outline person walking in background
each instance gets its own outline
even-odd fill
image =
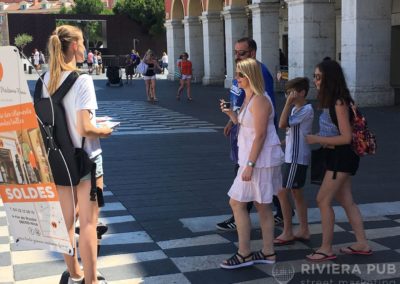
[[[96,274],[97,270],[97,236],[96,227],[98,216],[98,203],[90,200],[91,186],[91,174],[82,177],[78,185],[71,190],[70,186],[57,186],[61,206],[67,229],[71,240],[74,240],[75,229],[75,213],[79,207],[80,236],[79,241],[79,252],[83,265],[83,272],[80,267],[76,253],[72,256],[64,254],[64,259],[69,271],[69,283],[106,283],[105,279],[98,282]],[[85,137],[84,149],[92,161],[96,163],[96,178],[102,176],[101,150],[99,137],[108,137],[112,131],[109,127],[96,128],[95,124],[97,104],[94,86],[92,78],[86,74],[81,74],[62,101],[65,111],[69,134],[75,148],[82,148],[82,138]],[[78,27],[63,25],[56,28],[50,37],[48,45],[49,55],[49,72],[45,73],[44,80],[49,89],[44,88],[41,96],[46,97],[53,95],[58,88],[71,72],[76,72],[76,62],[82,62],[84,58],[84,48],[82,31]]]
[[[95,50],[93,56],[93,67],[96,75],[99,75],[99,71],[98,58],[98,52],[99,51]]]
[[[237,63],[236,70],[236,77],[239,87],[245,91],[245,98],[241,109],[238,115],[232,109],[223,107],[225,103],[221,103],[221,110],[228,115],[233,123],[239,125],[238,136],[239,160],[239,169],[236,177],[228,193],[230,197],[230,204],[233,211],[237,227],[239,246],[238,252],[230,258],[221,263],[221,267],[227,269],[233,269],[256,264],[273,264],[276,260],[276,255],[273,244],[274,226],[273,214],[270,205],[274,196],[280,190],[282,182],[281,167],[283,160],[283,154],[274,123],[274,109],[270,97],[265,94],[263,77],[258,62],[252,58],[248,58]],[[248,202],[253,202],[257,209],[259,217],[263,240],[263,245],[261,251],[251,253],[250,242],[251,223],[247,208]]]
[[[305,140],[306,135],[311,134],[314,115],[313,107],[305,100],[309,90],[309,82],[308,78],[298,77],[287,82],[285,91],[286,95],[286,102],[279,121],[279,128],[286,129],[285,150],[285,162],[283,166],[283,189],[279,192],[278,196],[282,209],[284,222],[283,223],[283,232],[274,240],[274,244],[279,246],[292,244],[296,240],[309,240],[310,236],[307,217],[307,205],[303,193],[303,187],[305,183],[307,174],[307,169],[310,159],[310,147]],[[299,228],[297,232],[293,234],[292,223],[292,210],[287,191],[291,191],[294,198],[299,221]]]
[[[158,102],[158,100],[156,96],[156,72],[161,69],[161,68],[158,63],[157,59],[153,51],[149,49],[146,53],[143,59],[144,63],[146,63],[148,66],[146,73],[144,74],[144,78],[146,90],[147,101],[152,102]]]
[[[167,69],[168,67],[168,56],[166,52],[163,52],[162,61],[162,74],[164,74],[166,68]]]
[[[257,45],[253,39],[247,38],[242,38],[237,41],[234,48],[236,64],[242,60],[249,58],[256,59]],[[235,164],[234,169],[235,177],[239,168],[238,161],[237,132],[237,126],[230,119],[224,129],[224,135],[229,136],[231,147],[230,158]],[[244,91],[239,87],[236,79],[233,79],[231,88],[229,94],[232,110],[238,112],[243,102],[244,96]],[[274,108],[274,114],[275,112],[275,100],[272,75],[264,64],[260,62],[258,62],[264,81],[264,88],[271,100]],[[235,218],[232,216],[221,222],[216,224],[217,229],[225,231],[229,231],[236,230]],[[278,213],[274,216],[275,224],[278,225],[282,223],[282,214],[278,198],[275,195],[273,201]],[[247,208],[249,213],[251,210],[253,205],[250,201]],[[277,121],[275,117],[273,121]],[[277,129],[277,124],[275,124],[275,125]]]
[[[125,59],[125,70],[126,80],[126,84],[130,83],[128,82],[132,83],[132,78],[134,74],[134,70],[132,54],[133,53],[129,54],[128,54]]]
[[[179,85],[178,92],[176,98],[178,100],[180,100],[181,95],[183,91],[185,84],[186,84],[187,97],[188,101],[192,101],[191,90],[192,67],[192,63],[188,60],[189,56],[188,53],[185,52],[180,55],[181,60],[177,63],[177,67],[181,72],[180,87]]]
[[[93,66],[94,60],[93,62],[94,55],[90,49],[87,55],[87,60],[88,70],[89,74],[92,74],[93,70]]]
[[[39,64],[40,66],[46,63],[45,57],[42,51],[39,51]]]
[[[353,201],[351,176],[355,175],[358,169],[360,157],[351,149],[352,133],[352,128],[350,121],[349,106],[354,103],[347,86],[342,68],[335,60],[324,60],[316,66],[314,76],[314,81],[318,94],[317,96],[319,107],[323,109],[319,119],[319,133],[316,135],[306,135],[306,141],[310,144],[321,144],[324,150],[325,163],[327,169],[317,196],[317,203],[320,210],[322,230],[322,243],[320,247],[311,254],[306,256],[308,260],[317,262],[322,261],[336,259],[337,256],[333,253],[332,246],[335,215],[332,206],[332,200],[335,199],[344,209],[354,233],[356,239],[356,243],[350,246],[340,249],[341,253],[355,255],[368,255],[373,254],[367,240],[360,211],[358,207]]]
[[[36,70],[39,70],[40,68],[40,55],[38,50],[36,49],[38,48],[34,48],[33,55],[33,63]]]
[[[99,51],[97,55],[98,65],[99,74],[102,74],[103,72],[103,68],[102,55],[100,51]]]

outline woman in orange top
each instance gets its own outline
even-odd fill
[[[188,59],[189,55],[185,51],[180,57],[181,60],[177,63],[177,67],[179,68],[181,74],[180,85],[178,89],[177,100],[180,100],[180,97],[183,91],[183,89],[186,82],[188,102],[193,100],[191,94],[191,87],[190,89],[192,74],[192,63]]]

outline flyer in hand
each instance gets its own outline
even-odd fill
[[[97,117],[96,120],[96,125],[98,128],[106,126],[110,128],[114,128],[120,125],[120,122],[114,121],[113,120],[111,117],[107,116],[102,116],[104,117]]]

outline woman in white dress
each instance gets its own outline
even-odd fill
[[[274,221],[271,205],[273,196],[277,194],[282,182],[281,167],[283,160],[283,152],[281,148],[279,139],[274,126],[274,111],[271,101],[265,92],[263,79],[259,65],[254,59],[246,59],[237,63],[236,70],[236,77],[239,87],[245,90],[245,99],[238,115],[230,109],[226,108],[221,102],[221,110],[228,115],[234,124],[239,124],[238,140],[239,152],[239,168],[238,173],[228,193],[230,197],[230,205],[233,211],[236,222],[239,242],[238,252],[230,258],[221,263],[221,267],[227,269],[233,269],[262,263],[267,264],[273,264],[277,260],[273,245]],[[246,208],[247,203],[253,201],[258,211],[263,238],[263,248],[259,251],[252,253],[250,246],[251,221]]]

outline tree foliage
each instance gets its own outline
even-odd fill
[[[81,14],[98,15],[102,13],[105,9],[104,5],[101,0],[75,0],[75,5],[72,9],[72,14]]]
[[[19,34],[14,38],[14,42],[15,46],[17,46],[23,53],[23,50],[27,44],[33,41],[33,37],[31,35],[24,33],[23,34]]]
[[[115,14],[125,14],[133,20],[141,24],[148,30],[150,34],[155,35],[162,33],[164,30],[164,17],[165,13],[164,4],[164,0],[118,0],[113,9]]]

